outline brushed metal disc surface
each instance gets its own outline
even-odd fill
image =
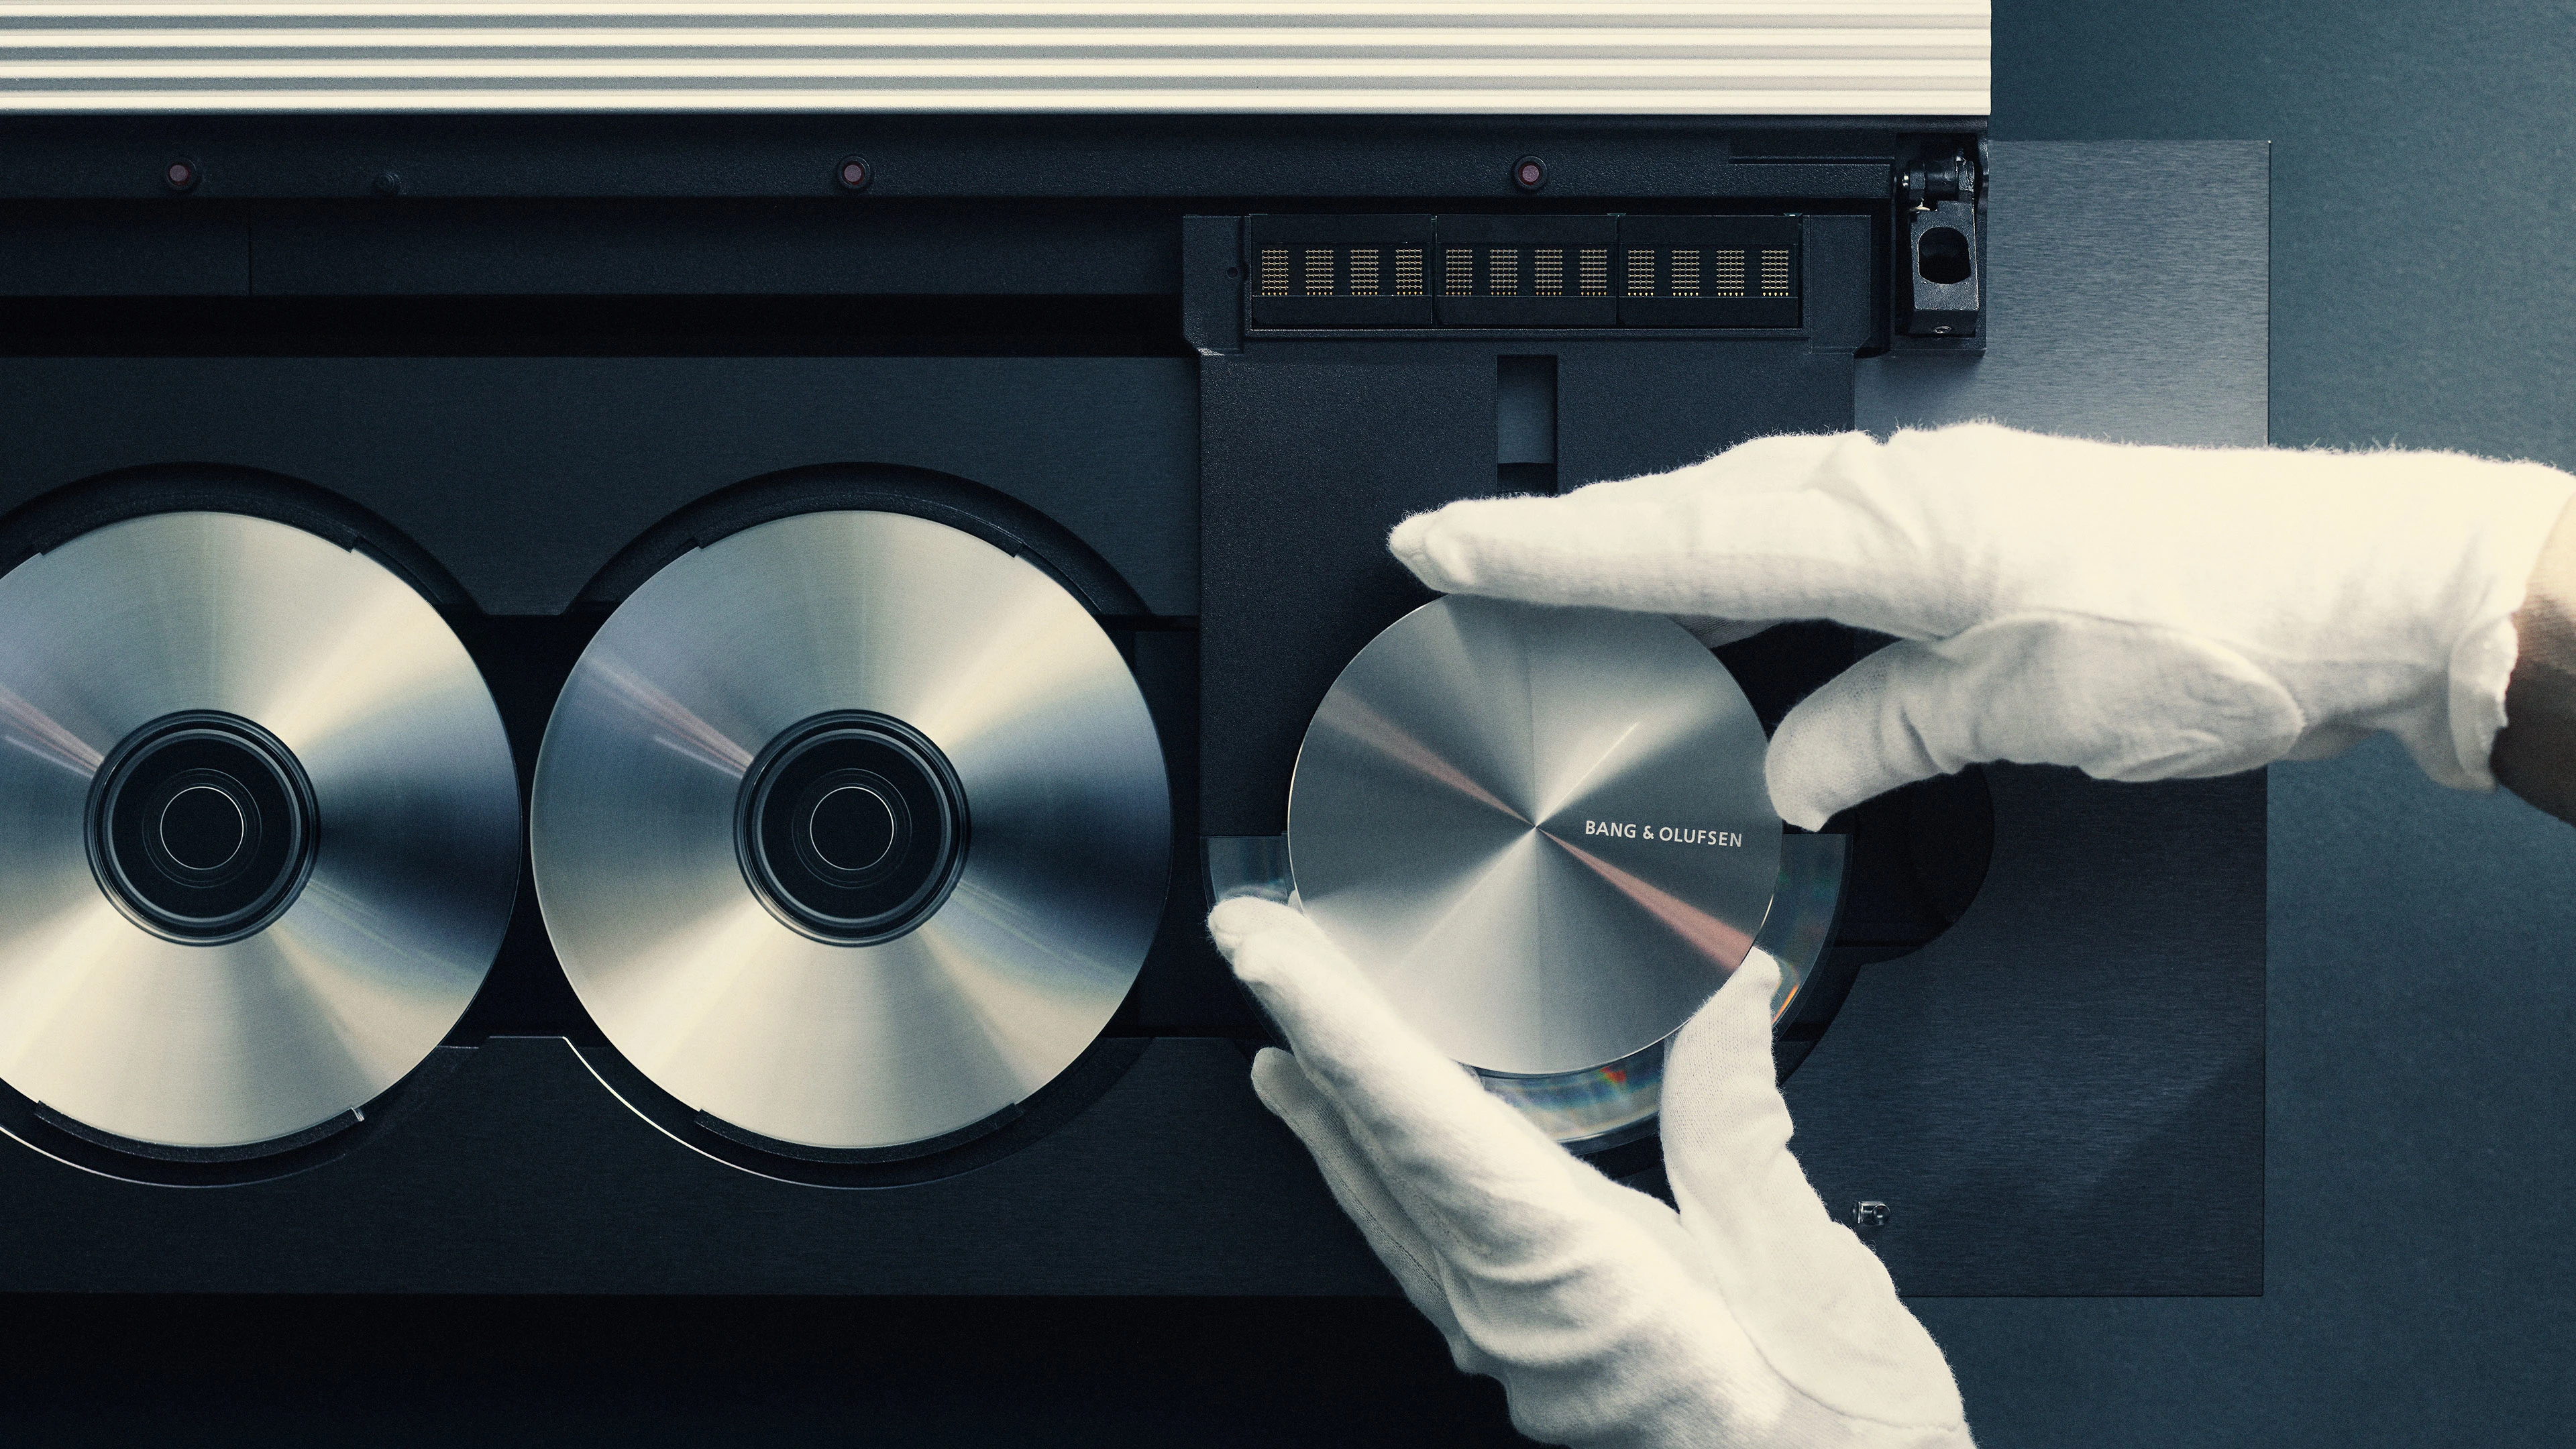
[[[1304,910],[1387,992],[1403,1015],[1455,1059],[1484,1071],[1534,1076],[1590,1070],[1643,1051],[1679,1027],[1742,960],[1763,922],[1779,872],[1781,827],[1763,782],[1764,733],[1731,675],[1680,626],[1656,616],[1455,596],[1434,601],[1387,628],[1351,661],[1326,697],[1304,739],[1292,781],[1288,835],[1291,869]]]
[[[494,704],[467,650],[416,590],[367,557],[286,525],[236,514],[162,514],[103,527],[22,564],[0,579],[0,1077],[18,1092],[92,1128],[142,1142],[200,1148],[247,1145],[300,1132],[371,1100],[421,1062],[465,1010],[497,952],[517,886],[519,801],[511,754]],[[250,936],[213,945],[171,940],[144,928],[112,902],[85,849],[87,800],[103,759],[140,726],[176,712],[214,710],[256,723],[286,747],[310,782],[319,826],[310,874],[283,913]]]
[[[849,511],[800,515],[751,528],[674,560],[619,607],[580,659],[549,721],[530,815],[535,882],[555,948],[593,1021],[632,1064],[688,1106],[773,1140],[822,1148],[889,1148],[961,1130],[1027,1098],[1093,1042],[1134,981],[1155,931],[1169,882],[1169,797],[1156,731],[1127,665],[1082,604],[1036,568],[956,529],[902,514]],[[953,768],[971,822],[961,875],[935,911],[903,935],[875,944],[838,944],[795,929],[753,888],[737,849],[736,817],[746,773],[771,742],[805,721],[851,710],[891,717],[927,739]]]

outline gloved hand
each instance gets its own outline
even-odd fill
[[[1596,484],[1562,497],[1470,500],[1403,521],[1389,539],[1394,553],[1433,589],[1681,615],[1712,643],[1785,619],[1823,618],[1900,637],[1798,705],[1778,728],[1767,760],[1771,795],[1784,820],[1817,829],[1835,812],[1911,780],[1990,760],[2068,765],[2114,781],[2208,776],[2339,752],[2378,729],[2395,733],[2429,776],[2449,786],[2484,789],[2517,648],[2512,616],[2575,479],[2545,466],[2425,452],[2350,453],[2126,446],[2055,438],[1976,423],[1875,441],[1865,434],[1767,437],[1667,474]]]
[[[1582,1446],[1945,1446],[1969,1446],[1956,1387],[1939,1349],[1899,1301],[1876,1256],[1830,1216],[1786,1149],[1791,1126],[1773,1074],[1769,1007],[1779,967],[1757,950],[1674,1040],[1664,1073],[1663,1130],[1667,1167],[1680,1211],[1612,1182],[1556,1145],[1413,1031],[1302,913],[1275,902],[1239,897],[1219,904],[1209,921],[1216,940],[1294,1048],[1261,1052],[1252,1072],[1258,1094],[1308,1145],[1334,1194],[1413,1302],[1446,1336],[1459,1367],[1503,1382],[1516,1426],[1545,1442]]]

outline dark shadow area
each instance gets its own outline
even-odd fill
[[[1400,1301],[1339,1299],[659,1299],[19,1297],[1,1298],[0,1441],[65,1447],[183,1441],[201,1445],[622,1445],[797,1444],[1089,1446],[1507,1446],[1527,1443],[1508,1428],[1497,1385],[1455,1372],[1437,1335]]]
[[[152,297],[11,298],[0,302],[0,356],[530,357],[883,356],[1185,356],[1176,298],[1155,296],[488,296]]]

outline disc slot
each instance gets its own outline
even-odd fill
[[[94,1128],[0,1084],[0,1132],[45,1157],[96,1176],[149,1186],[196,1188],[270,1182],[333,1163],[407,1120],[465,1060],[471,1049],[441,1044],[393,1086],[363,1104],[294,1134],[227,1147],[187,1147],[128,1138]]]
[[[688,1106],[634,1067],[594,1027],[570,1033],[571,1044],[594,1078],[631,1111],[677,1144],[754,1176],[812,1187],[851,1190],[889,1189],[945,1180],[973,1171],[1022,1150],[1072,1122],[1118,1084],[1145,1053],[1150,1038],[1104,1034],[1052,1080],[1025,1099],[972,1124],[923,1141],[876,1149],[831,1149],[768,1137]]]
[[[124,1154],[175,1164],[224,1164],[247,1163],[288,1154],[331,1138],[367,1120],[362,1110],[354,1108],[297,1133],[234,1147],[186,1147],[127,1138],[92,1128],[37,1101],[28,1108],[37,1121],[80,1140]]]

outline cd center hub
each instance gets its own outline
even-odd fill
[[[863,771],[841,771],[817,784],[820,797],[811,810],[807,839],[822,868],[851,873],[865,872],[903,853],[897,845],[908,846],[909,826],[897,817],[898,806],[888,798],[893,788]]]
[[[90,791],[87,833],[91,866],[106,894],[136,923],[166,938],[193,944],[216,944],[252,935],[290,907],[310,873],[319,835],[313,791],[303,769],[283,743],[251,721],[220,712],[196,711],[165,716],[133,731],[103,762]]]
[[[160,811],[157,829],[162,850],[179,870],[213,873],[241,858],[244,844],[253,844],[254,807],[245,800],[248,790],[239,781],[215,771],[203,771],[202,778],[190,781],[171,793]]]
[[[869,945],[899,938],[938,909],[962,872],[968,838],[966,801],[954,770],[934,743],[900,720],[867,711],[838,711],[810,718],[783,732],[765,748],[746,774],[737,809],[737,850],[746,878],[773,914],[807,936],[836,944]]]

